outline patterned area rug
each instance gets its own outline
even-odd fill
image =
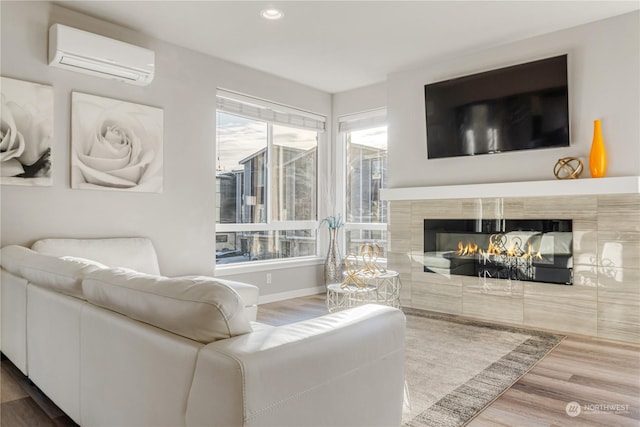
[[[406,346],[406,377],[407,381],[403,425],[407,427],[452,427],[463,426],[513,384],[551,350],[566,337],[560,335],[463,319],[408,308],[403,310],[407,316]]]

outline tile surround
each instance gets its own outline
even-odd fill
[[[458,199],[390,201],[389,240],[389,268],[400,271],[403,284],[401,303],[405,306],[490,320],[636,343],[640,343],[640,194],[616,194],[608,195]],[[541,218],[564,218],[573,220],[574,286],[502,280],[484,281],[478,278],[452,275],[447,276],[423,272],[423,219],[462,218],[474,219],[480,217],[485,219],[504,218],[524,219]]]
[[[463,287],[462,302],[463,314],[472,317],[503,322],[519,324],[523,323],[523,282],[515,280],[484,279],[475,277],[464,276],[462,281]]]

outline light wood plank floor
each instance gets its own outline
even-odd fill
[[[547,426],[640,426],[640,347],[620,343],[575,336],[569,336],[516,383],[467,425],[471,427],[498,426],[540,427]],[[2,427],[33,426],[71,426],[76,425],[43,395],[7,360],[3,360],[0,372],[1,394],[0,418]],[[327,313],[323,294],[260,305],[257,321],[273,325],[281,325],[316,317]],[[575,417],[567,416],[566,405],[574,401],[580,404],[581,413]]]
[[[576,336],[569,336],[516,383],[468,424],[469,427],[502,426],[514,427],[573,426],[640,426],[640,346]],[[272,303],[260,306],[258,321],[274,324],[290,323],[326,314],[324,294]],[[566,408],[570,401],[589,406],[576,417],[567,416]]]

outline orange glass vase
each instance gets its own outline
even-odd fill
[[[590,173],[593,178],[600,178],[605,176],[607,165],[607,157],[602,136],[601,125],[601,120],[594,120],[594,131],[592,144],[590,153],[589,162]]]

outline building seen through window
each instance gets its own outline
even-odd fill
[[[372,126],[350,130],[347,125],[342,128],[347,128],[343,133],[345,144],[346,185],[345,192],[345,207],[346,215],[345,238],[346,253],[358,253],[363,244],[376,244],[380,246],[380,258],[386,258],[386,241],[387,203],[380,198],[380,189],[385,187],[387,176],[387,126],[377,124]]]
[[[262,260],[281,259],[316,255],[317,194],[317,163],[318,131],[243,116],[219,110],[217,114],[216,213],[216,264],[223,264]]]

